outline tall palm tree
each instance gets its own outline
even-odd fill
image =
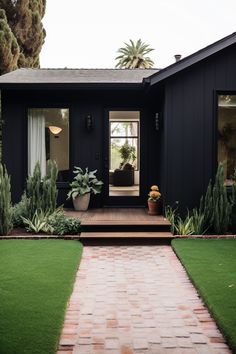
[[[136,43],[130,39],[130,45],[129,43],[125,43],[126,46],[122,48],[119,48],[118,51],[121,55],[120,55],[114,59],[119,61],[116,65],[117,68],[124,68],[128,69],[141,68],[148,69],[146,68],[151,68],[154,64],[154,62],[149,58],[151,57],[145,56],[150,52],[154,50],[155,49],[149,48],[149,44],[146,44],[139,39]]]

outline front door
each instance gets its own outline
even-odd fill
[[[142,154],[141,149],[141,116],[140,111],[128,110],[124,111],[120,110],[110,110],[107,115],[106,130],[107,139],[105,155],[105,184],[104,188],[105,194],[105,205],[112,206],[139,206],[143,205],[141,196],[142,190],[141,186],[142,178],[141,168],[142,164],[141,158]]]

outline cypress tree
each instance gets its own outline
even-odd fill
[[[39,56],[46,34],[42,24],[42,19],[45,12],[46,0],[0,0],[0,73],[1,75],[17,68],[26,67],[35,68],[39,68]]]
[[[7,235],[11,231],[13,226],[12,223],[12,217],[11,198],[11,191],[10,178],[8,175],[6,168],[0,163],[0,235]]]
[[[4,10],[0,8],[0,74],[1,74],[14,70],[18,67],[18,62],[20,55],[20,49],[17,40],[12,31],[8,23],[6,15]]]

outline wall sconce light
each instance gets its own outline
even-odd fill
[[[49,129],[52,134],[57,135],[62,131],[62,128],[55,126],[49,126]]]
[[[87,131],[89,131],[93,130],[94,126],[93,118],[92,115],[88,114],[85,118],[85,124]]]

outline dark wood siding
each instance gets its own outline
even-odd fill
[[[147,158],[150,154],[148,149],[155,150],[156,148],[147,145],[147,141],[149,133],[147,128],[150,124],[150,113],[148,109],[143,89],[139,89],[105,90],[105,88],[97,90],[59,90],[49,89],[45,91],[35,89],[31,91],[25,89],[17,90],[6,90],[2,92],[2,97],[3,115],[5,122],[3,136],[3,158],[12,179],[12,194],[14,203],[19,200],[23,190],[27,171],[27,109],[31,107],[69,107],[70,111],[70,163],[72,171],[74,165],[98,170],[98,177],[104,180],[103,169],[104,171],[104,150],[106,135],[104,129],[104,121],[108,109],[122,109],[141,110],[143,119],[142,122],[142,138],[144,161],[143,169],[144,175],[143,182],[146,186],[147,173],[155,175],[155,165],[151,164],[147,169]],[[94,121],[94,128],[91,132],[87,132],[85,128],[85,115],[92,114]],[[68,189],[68,185],[60,184],[59,204],[65,202]],[[92,199],[92,206],[101,206],[103,201],[103,194]],[[146,201],[146,190],[143,194],[143,201]],[[155,181],[155,177],[149,176],[150,181]],[[156,141],[152,142],[156,145]]]
[[[165,203],[173,205],[178,200],[182,209],[191,208],[198,205],[200,197],[205,191],[209,181],[215,174],[217,162],[216,159],[217,143],[216,138],[217,114],[217,105],[216,98],[217,92],[229,91],[236,91],[236,46],[225,49],[219,54],[205,60],[177,74],[169,79],[165,85],[164,139],[163,169],[164,191]]]

